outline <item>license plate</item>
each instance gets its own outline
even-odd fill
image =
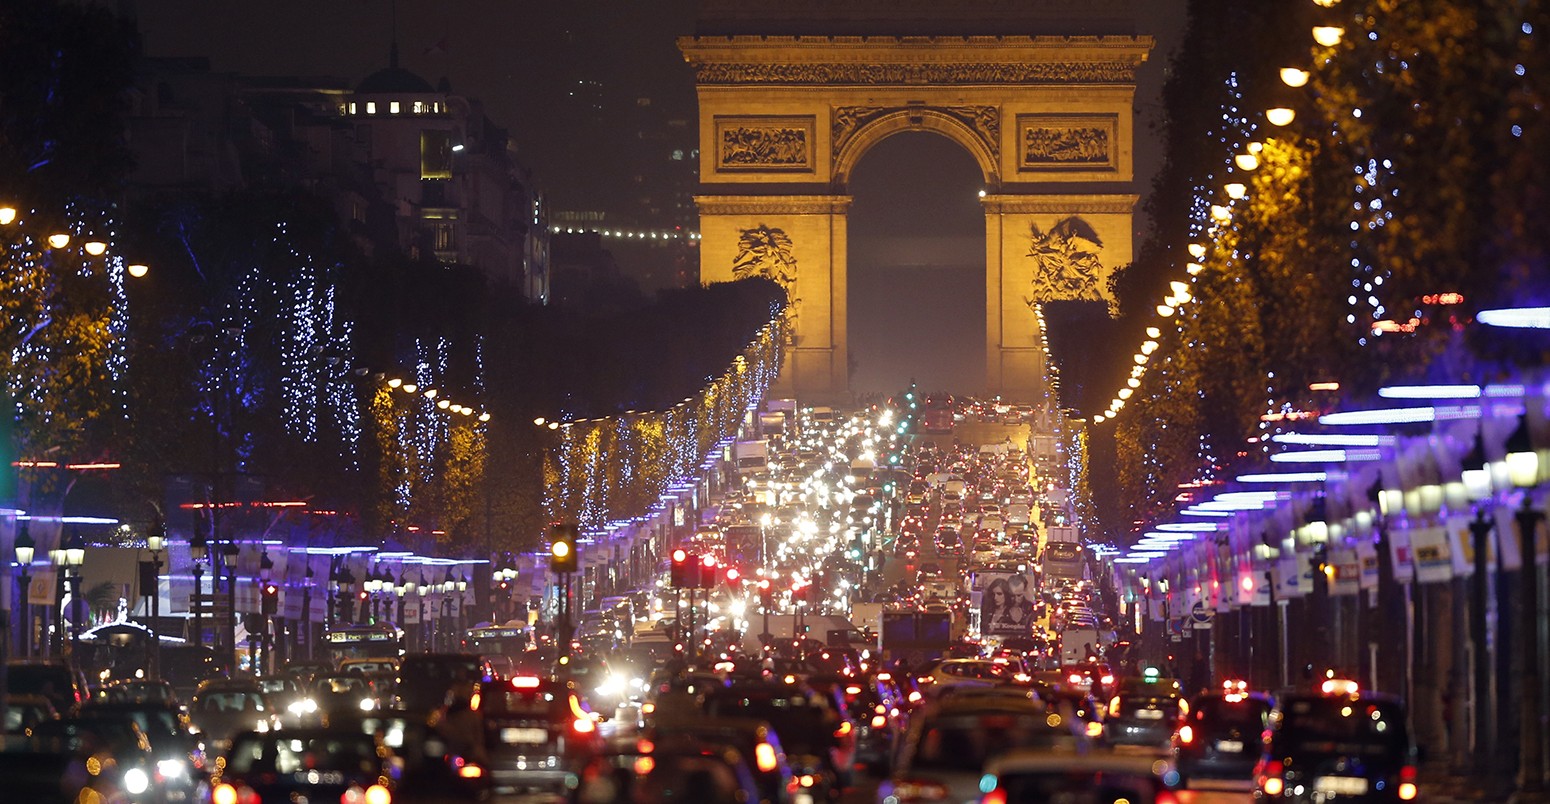
[[[509,744],[542,744],[548,742],[548,733],[546,729],[532,728],[503,728],[500,733],[502,742]]]
[[[1365,795],[1368,789],[1368,782],[1366,778],[1353,777],[1327,776],[1318,778],[1314,784],[1314,790],[1318,792],[1346,796],[1356,796]]]
[[[1161,720],[1164,716],[1164,712],[1160,710],[1145,709],[1137,711],[1136,715],[1139,719],[1150,720]]]
[[[1240,753],[1244,750],[1244,745],[1242,741],[1234,740],[1223,740],[1216,743],[1216,747],[1219,752],[1232,753]]]

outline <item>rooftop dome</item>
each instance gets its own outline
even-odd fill
[[[361,81],[355,90],[356,94],[423,94],[432,93],[436,91],[429,82],[417,75],[398,66],[397,46],[395,42],[390,51],[390,63],[388,67],[371,74]]]

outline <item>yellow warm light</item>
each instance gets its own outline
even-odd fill
[[[1288,125],[1295,120],[1295,111],[1288,107],[1276,107],[1266,110],[1266,118],[1269,123],[1276,126],[1284,126]]]
[[[1139,365],[1145,364],[1147,361],[1147,356],[1144,354],[1135,354],[1134,357],[1134,362]]]
[[[1247,187],[1244,183],[1233,182],[1225,185],[1224,190],[1229,197],[1235,200],[1241,199],[1246,195]]]
[[[1225,222],[1231,220],[1231,211],[1229,207],[1222,205],[1211,205],[1211,215],[1213,219],[1219,222]]]
[[[444,410],[449,408],[451,403],[447,399],[442,399],[436,403],[438,408]]]
[[[1309,80],[1310,74],[1308,71],[1293,67],[1284,67],[1280,69],[1280,78],[1288,87],[1299,88],[1305,86]]]
[[[14,222],[17,216],[17,211],[14,207],[8,206],[0,206],[0,225],[8,225]]]
[[[418,387],[416,384],[410,383],[405,383],[401,386],[403,390],[408,393],[413,393],[417,391]]]
[[[1163,317],[1171,317],[1175,312],[1174,307],[1167,305],[1160,305],[1156,308],[1156,312]]]
[[[483,413],[477,418],[482,422],[486,422],[490,421],[491,417],[490,413]]]
[[[1153,340],[1148,340],[1143,343],[1141,349],[1143,354],[1149,355],[1158,348],[1158,343]]]
[[[1196,259],[1202,259],[1205,255],[1207,250],[1204,244],[1198,243],[1190,243],[1187,248],[1190,255]]]
[[[83,247],[87,254],[94,256],[100,256],[106,252],[108,246],[105,242],[94,240],[85,242]]]
[[[1093,421],[1095,424],[1104,422],[1106,419],[1105,415],[1100,414],[1093,417]]]
[[[1205,267],[1202,263],[1192,262],[1187,264],[1186,269],[1187,273],[1192,276],[1198,275],[1204,271]]]
[[[127,266],[126,270],[133,278],[142,278],[148,274],[149,268],[146,264],[135,263]]]
[[[1315,41],[1320,45],[1327,47],[1333,47],[1339,44],[1343,38],[1345,28],[1337,26],[1315,26],[1312,30],[1312,34]]]
[[[1255,170],[1259,165],[1258,157],[1252,153],[1246,153],[1244,154],[1239,154],[1234,157],[1234,161],[1236,165],[1240,170],[1249,171]]]
[[[1128,400],[1132,396],[1134,392],[1130,387],[1119,389],[1118,396],[1121,400]]]
[[[70,235],[65,233],[58,233],[48,236],[47,241],[52,248],[60,249],[66,247],[70,242]]]
[[[1132,377],[1127,379],[1127,386],[1130,388],[1138,388],[1140,384],[1140,380],[1136,378]]]
[[[387,383],[389,387],[395,389],[401,386],[404,382],[399,378],[392,378]]]
[[[1147,336],[1154,339],[1160,337],[1161,332],[1159,328],[1155,327],[1148,327],[1145,331]]]
[[[424,396],[428,399],[435,399],[439,393],[437,389],[428,389],[424,392]]]

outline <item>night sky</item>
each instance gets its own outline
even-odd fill
[[[695,0],[577,0],[573,2],[527,2],[523,0],[398,0],[397,25],[401,65],[434,83],[446,76],[455,92],[482,101],[489,117],[512,132],[520,155],[559,208],[587,208],[589,196],[610,192],[611,174],[572,148],[573,132],[555,126],[544,110],[557,108],[576,79],[597,80],[613,103],[648,97],[669,115],[693,120],[695,113],[693,76],[675,45],[675,37],[693,32]],[[864,157],[853,177],[854,204],[851,219],[850,335],[854,391],[896,391],[913,376],[924,388],[973,392],[983,380],[985,310],[983,220],[977,196],[981,179],[969,156],[943,138],[918,132],[890,138]],[[147,56],[209,56],[214,69],[255,76],[327,76],[353,83],[386,65],[393,26],[390,0],[266,0],[262,3],[211,3],[206,0],[150,0],[136,5]],[[1156,102],[1169,52],[1181,35],[1184,0],[1138,3],[1138,31],[1156,36],[1159,45],[1138,77],[1135,191],[1144,194],[1161,158],[1153,127],[1161,111]],[[621,136],[618,148],[630,148],[629,138]]]

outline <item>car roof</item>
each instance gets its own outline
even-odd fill
[[[1173,768],[1171,761],[1155,755],[1090,752],[1068,752],[1052,751],[1046,748],[1015,748],[998,755],[988,761],[984,770],[987,775],[1007,775],[1021,771],[1053,770],[1125,772],[1151,776],[1163,781]]]

